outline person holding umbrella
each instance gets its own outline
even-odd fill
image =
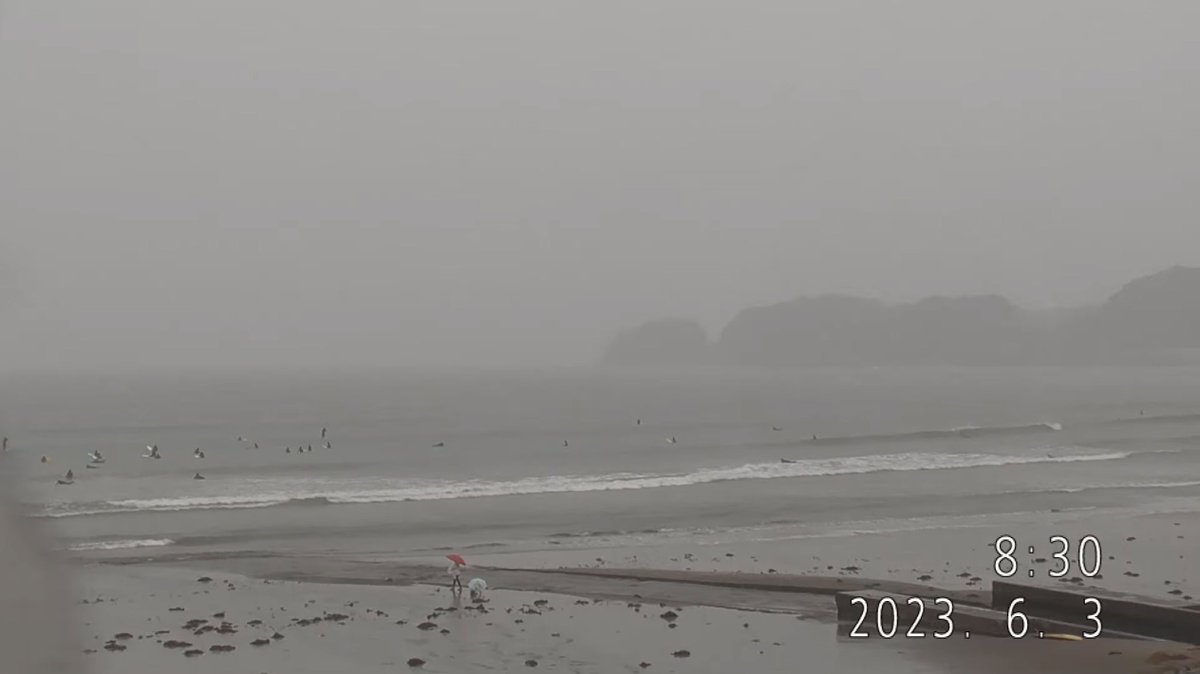
[[[465,560],[459,554],[451,554],[446,556],[451,562],[451,564],[446,571],[451,578],[450,591],[461,594],[463,587],[460,578],[462,568],[466,566]]]

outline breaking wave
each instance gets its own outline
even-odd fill
[[[872,442],[924,440],[951,438],[967,438],[1055,432],[1061,431],[1064,426],[1053,421],[1033,424],[1014,426],[996,426],[990,427],[964,426],[947,429],[928,430],[902,433],[829,437],[811,440],[809,444],[845,445]]]
[[[67,549],[73,551],[96,551],[130,549],[148,547],[162,547],[172,545],[176,542],[171,539],[131,539],[127,540],[93,541],[70,545]]]
[[[471,480],[461,481],[398,480],[375,481],[370,488],[361,488],[356,481],[320,482],[304,481],[263,492],[246,494],[243,485],[231,484],[231,488],[242,487],[237,494],[124,499],[85,503],[62,503],[49,505],[39,515],[45,517],[65,517],[139,512],[260,508],[284,505],[315,506],[457,499],[500,496],[678,487],[736,480],[812,477],[885,472],[899,472],[990,467],[1023,464],[1085,462],[1117,460],[1130,456],[1133,452],[1117,451],[1103,452],[1076,447],[1021,454],[941,454],[920,452],[834,458],[797,459],[784,462],[758,463],[675,474],[618,473],[598,475],[570,475],[535,477],[504,481]]]

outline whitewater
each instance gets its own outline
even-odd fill
[[[586,476],[564,475],[505,481],[455,481],[439,482],[396,480],[394,485],[369,489],[353,489],[349,483],[331,489],[327,481],[298,480],[290,487],[254,494],[243,493],[205,496],[189,496],[143,499],[133,498],[81,504],[52,504],[38,515],[49,517],[69,517],[123,512],[258,508],[294,503],[360,504],[473,498],[554,493],[646,489],[689,486],[724,481],[793,478],[888,472],[945,470],[1028,464],[1109,461],[1127,458],[1132,452],[1102,452],[1080,448],[1055,448],[1032,455],[906,453],[821,459],[801,459],[788,462],[757,463],[681,474],[654,474],[618,473]],[[234,481],[232,491],[240,492],[244,485]]]

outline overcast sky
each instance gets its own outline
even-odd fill
[[[1046,2],[783,0],[740,2],[698,0],[453,2],[396,0],[1,0],[0,5],[0,287],[2,366],[24,368],[396,364],[553,364],[591,362],[615,330],[661,315],[695,317],[715,333],[739,308],[829,291],[905,300],[926,294],[1001,293],[1026,306],[1052,306],[1100,300],[1130,278],[1174,264],[1200,264],[1200,2],[1079,0]]]

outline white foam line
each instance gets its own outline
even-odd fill
[[[99,541],[80,543],[68,546],[67,550],[76,551],[115,550],[149,547],[160,547],[172,545],[176,542],[171,539],[133,539],[129,540]]]
[[[911,453],[863,456],[844,458],[805,459],[792,462],[757,463],[727,468],[702,470],[690,473],[649,475],[626,473],[591,476],[556,476],[529,478],[510,481],[402,482],[391,488],[350,490],[301,488],[294,491],[280,490],[249,496],[211,496],[113,500],[98,507],[45,513],[50,517],[66,517],[86,514],[204,509],[262,508],[297,501],[323,499],[340,504],[362,504],[425,500],[441,500],[529,494],[583,492],[677,487],[736,480],[812,477],[870,473],[954,469],[1042,463],[1065,463],[1114,460],[1128,457],[1132,452],[1108,452],[1046,455],[951,454]]]

